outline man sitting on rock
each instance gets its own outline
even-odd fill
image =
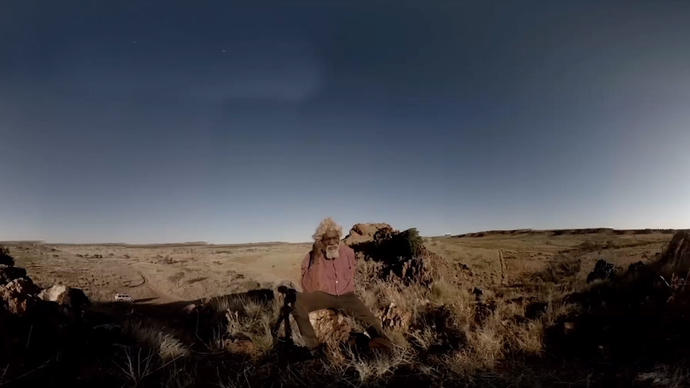
[[[309,319],[309,312],[324,309],[333,309],[338,310],[364,323],[370,338],[370,348],[389,349],[393,346],[383,332],[380,322],[354,293],[356,265],[354,251],[349,247],[340,241],[342,230],[331,218],[326,218],[321,222],[313,236],[314,242],[312,249],[304,258],[301,268],[301,283],[303,292],[297,294],[294,306],[293,315],[307,347],[314,353],[318,349],[319,344]]]

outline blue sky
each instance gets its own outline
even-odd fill
[[[690,228],[690,49],[690,3],[671,1],[645,2],[288,2],[79,1],[3,1],[0,10],[0,240],[37,239],[60,242],[307,241],[320,219],[331,215],[347,229],[355,222],[386,221],[398,228],[417,227],[425,235],[514,228],[643,227]]]

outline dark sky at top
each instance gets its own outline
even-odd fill
[[[499,228],[616,227],[690,227],[690,3],[685,1],[601,2],[475,2],[433,1],[400,2],[56,1],[1,1],[0,6],[0,240],[25,239],[78,242],[103,241],[152,242],[204,240],[213,242],[306,241],[321,218],[331,215],[347,229],[355,222],[385,221],[399,228],[418,227],[425,236]]]

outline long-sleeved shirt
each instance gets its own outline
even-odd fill
[[[321,291],[333,295],[341,295],[350,292],[354,292],[354,277],[356,269],[355,256],[354,251],[346,245],[341,243],[339,247],[339,257],[335,259],[329,260],[324,258],[321,252],[315,254],[313,260],[310,260],[311,252],[306,255],[302,263],[302,275],[301,280],[303,292]]]

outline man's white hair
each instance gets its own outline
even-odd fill
[[[327,232],[331,231],[335,231],[338,235],[339,240],[342,236],[342,230],[341,226],[336,223],[330,216],[321,221],[312,237],[316,242],[321,241],[323,237]]]

